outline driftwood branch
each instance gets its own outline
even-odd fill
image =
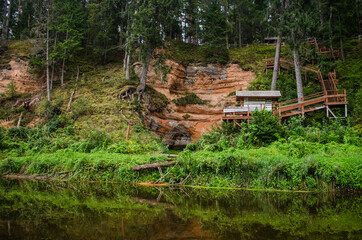
[[[19,116],[17,124],[17,128],[19,128],[21,124],[21,121],[23,116],[23,112],[21,112],[20,116]]]
[[[70,110],[72,101],[74,96],[76,92],[76,89],[74,89],[72,93],[67,107],[66,112],[69,112]]]
[[[168,162],[164,162],[148,164],[140,165],[132,167],[132,170],[135,171],[141,170],[144,169],[148,169],[157,168],[161,167],[168,166],[176,164],[176,161],[166,161]]]

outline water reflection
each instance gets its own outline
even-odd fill
[[[150,188],[120,184],[101,184],[18,181],[0,180],[0,239],[153,239],[341,239],[358,239],[362,234],[362,197],[358,194],[307,194],[241,191],[216,191],[185,188]]]

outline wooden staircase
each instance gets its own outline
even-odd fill
[[[275,115],[279,115],[280,119],[291,116],[301,114],[304,116],[305,113],[315,111],[322,109],[327,109],[327,114],[328,118],[330,113],[335,117],[336,117],[333,113],[329,108],[329,106],[345,105],[345,117],[347,117],[347,99],[345,90],[339,91],[337,87],[338,83],[336,73],[335,71],[329,73],[326,79],[318,68],[317,70],[307,66],[300,67],[306,72],[310,72],[316,74],[317,78],[316,78],[320,83],[322,88],[322,92],[306,96],[300,99],[295,99],[281,102],[277,108],[274,112]],[[331,58],[332,56],[339,57],[339,50],[332,51],[324,48],[319,47],[318,41],[314,38],[314,39],[306,43],[310,45],[314,45],[318,52],[322,54],[325,54]],[[289,70],[294,68],[294,62],[281,58],[280,57],[279,72],[281,68]],[[274,68],[274,58],[265,58],[265,71]]]
[[[310,95],[304,97],[300,99],[294,99],[279,103],[279,105],[274,112],[275,115],[279,115],[280,119],[300,114],[304,116],[305,113],[327,108],[327,116],[330,112],[335,118],[335,116],[329,108],[330,106],[343,105],[347,106],[347,99],[345,90],[341,91],[335,90],[337,91],[325,91]],[[347,111],[345,116],[347,116]]]

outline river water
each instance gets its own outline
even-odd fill
[[[285,193],[258,191],[230,190],[213,190],[186,188],[152,188],[123,184],[20,181],[0,179],[0,239],[142,239],[274,239],[362,239],[362,194]]]

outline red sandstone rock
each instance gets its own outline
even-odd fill
[[[245,71],[237,64],[229,64],[225,66],[218,64],[208,64],[206,67],[199,64],[192,64],[185,67],[171,60],[167,60],[165,64],[172,66],[172,70],[167,76],[167,81],[162,82],[161,77],[157,75],[153,67],[150,66],[147,83],[171,100],[181,97],[186,93],[196,93],[201,99],[209,101],[207,105],[197,105],[177,106],[173,103],[169,104],[165,110],[160,113],[151,113],[152,119],[158,123],[157,132],[164,136],[173,129],[178,126],[185,128],[191,133],[193,142],[198,139],[209,130],[211,126],[220,123],[223,113],[222,111],[226,103],[234,101],[234,97],[227,97],[231,93],[242,88],[244,91],[255,78],[255,74],[249,71]]]

